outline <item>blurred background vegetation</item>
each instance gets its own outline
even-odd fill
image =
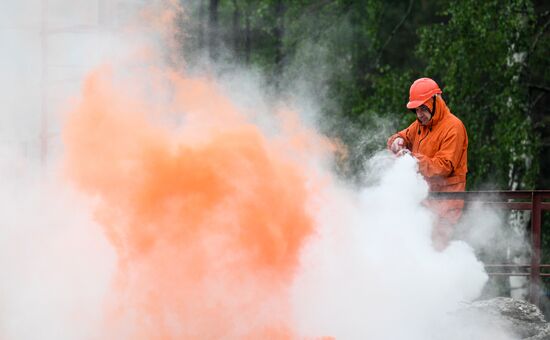
[[[200,64],[202,60],[211,60],[220,65],[240,65],[263,74],[267,89],[280,97],[291,96],[296,90],[296,84],[309,89],[308,96],[314,99],[322,114],[321,128],[325,134],[340,139],[351,152],[340,171],[349,178],[359,180],[365,162],[373,153],[383,149],[388,135],[409,125],[416,118],[405,108],[410,84],[419,77],[431,77],[437,81],[452,112],[464,122],[469,135],[468,190],[495,190],[550,189],[550,2],[542,0],[442,0],[438,1],[414,0],[195,0],[184,2],[186,10],[182,21],[184,52],[189,63]],[[547,212],[543,220],[543,263],[550,263],[550,219]]]
[[[202,51],[188,56],[188,60],[207,57],[219,62],[229,59],[262,70],[272,90],[284,95],[298,79],[312,90],[324,114],[324,132],[339,138],[352,150],[349,169],[351,175],[361,169],[364,158],[383,147],[388,131],[388,121],[392,131],[406,127],[414,118],[405,107],[410,84],[417,78],[425,76],[435,79],[443,89],[444,97],[453,113],[464,121],[470,138],[468,189],[535,189],[550,188],[550,3],[546,1],[514,0],[443,0],[439,1],[389,0],[315,0],[196,0],[186,5],[185,38],[186,51]],[[370,132],[369,140],[364,140],[365,131]]]

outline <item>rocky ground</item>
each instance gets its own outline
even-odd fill
[[[550,324],[546,321],[544,316],[537,306],[525,301],[502,297],[477,301],[470,304],[461,311],[460,314],[480,317],[484,318],[484,323],[487,322],[492,324],[496,327],[506,330],[506,333],[517,339],[528,340],[550,340]]]

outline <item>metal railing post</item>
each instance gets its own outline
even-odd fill
[[[540,298],[540,270],[541,248],[541,197],[537,192],[533,192],[532,195],[531,224],[531,235],[532,253],[531,260],[530,281],[529,298],[530,302],[538,306]]]
[[[486,270],[492,268],[486,272],[491,276],[521,276],[530,278],[529,287],[528,300],[540,308],[543,286],[542,277],[550,277],[550,264],[541,264],[542,256],[542,225],[543,211],[550,211],[550,190],[532,190],[508,191],[488,191],[466,192],[432,192],[430,195],[432,199],[456,199],[461,198],[467,201],[475,201],[480,202],[490,207],[512,210],[531,211],[531,217],[530,241],[531,251],[531,258],[530,263],[514,264],[509,263],[503,264],[485,264]],[[501,199],[507,199],[506,203]],[[520,267],[522,270],[515,270]],[[546,271],[541,273],[541,269]]]

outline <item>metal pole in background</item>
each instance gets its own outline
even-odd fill
[[[541,195],[534,191],[532,194],[531,226],[531,234],[532,254],[531,258],[530,285],[529,299],[531,303],[539,306],[541,284],[540,275],[541,243]]]

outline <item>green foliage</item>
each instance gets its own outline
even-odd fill
[[[217,7],[213,8],[214,0],[195,0],[184,26],[187,33],[184,43],[187,52],[198,50],[194,58],[201,61],[206,56],[216,59],[233,57],[240,63],[262,70],[273,90],[283,95],[292,95],[296,83],[307,84],[324,114],[322,123],[326,134],[340,139],[349,149],[349,156],[341,167],[341,173],[360,182],[365,161],[371,154],[384,148],[387,136],[409,125],[416,118],[405,108],[410,84],[419,77],[431,77],[437,81],[452,112],[464,122],[469,136],[468,189],[550,189],[550,32],[550,3],[536,0],[451,0],[429,1],[397,0],[219,0]],[[550,212],[543,217],[543,263],[548,263],[550,244]],[[217,13],[218,22],[212,22],[211,10]],[[508,281],[502,281],[501,288],[507,290]]]
[[[525,55],[528,49],[528,43],[533,35],[533,9],[528,0],[497,1],[453,1],[443,14],[450,18],[448,23],[420,28],[421,41],[417,48],[418,57],[427,60],[426,75],[437,79],[444,87],[444,94],[452,111],[462,119],[468,130],[470,144],[469,151],[469,188],[479,188],[488,182],[498,188],[532,188],[537,174],[536,158],[538,147],[531,120],[527,113],[529,98],[521,73],[526,66]]]
[[[440,84],[449,107],[466,124],[470,143],[468,188],[529,189],[549,178],[550,174],[539,175],[539,161],[545,162],[543,143],[548,139],[548,120],[550,69],[547,58],[550,45],[547,4],[527,0],[497,0],[475,1],[444,0],[435,2],[404,0],[317,0],[219,0],[219,32],[208,31],[203,23],[199,36],[218,35],[226,48],[241,61],[264,70],[269,82],[277,92],[292,91],[291,84],[298,80],[309,85],[325,115],[326,133],[339,137],[357,157],[351,169],[360,173],[362,157],[384,147],[387,135],[410,124],[414,117],[405,107],[409,87],[413,80],[422,76],[432,77]],[[198,8],[206,8],[214,2],[200,0]],[[544,169],[550,168],[550,161],[546,161]],[[196,17],[208,20],[204,14]]]

